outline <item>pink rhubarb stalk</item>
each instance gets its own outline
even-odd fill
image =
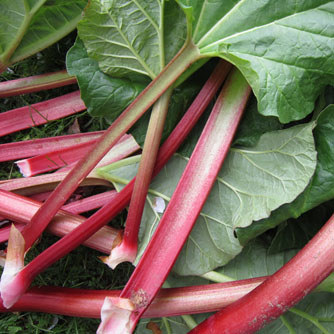
[[[110,149],[120,138],[143,114],[174,82],[190,65],[200,57],[198,50],[193,44],[189,43],[184,47],[164,69],[144,90],[118,118],[113,123],[97,142],[76,165],[43,204],[31,221],[22,232],[25,242],[25,247],[27,251],[38,238],[60,208],[89,173]]]
[[[63,149],[71,146],[80,144],[89,141],[98,139],[102,135],[103,131],[94,132],[84,133],[54,137],[36,139],[17,142],[13,142],[0,145],[0,162],[8,161],[30,157],[47,153],[61,148]]]
[[[155,232],[134,272],[122,292],[118,301],[111,304],[107,297],[101,312],[102,321],[99,328],[98,333],[132,333],[139,319],[150,304],[163,284],[186,240],[208,196],[223,162],[226,156],[250,94],[251,90],[245,79],[238,70],[234,69],[224,85],[201,136],[175,190],[164,214]],[[113,316],[119,309],[123,310],[121,316]]]
[[[8,287],[18,285],[20,289],[16,289],[17,297],[12,299],[10,304],[13,305],[29,286],[35,276],[77,247],[119,213],[128,203],[130,199],[135,181],[133,180],[118,193],[116,199],[104,206],[96,213],[89,218],[82,224],[73,231],[58,241],[39,255],[17,274],[13,281],[8,282]],[[200,92],[184,116],[160,149],[153,175],[156,175],[163,167],[178,148],[189,133],[210,102],[230,69],[230,65],[221,61]]]
[[[175,316],[187,314],[193,314],[217,311],[242,297],[264,281],[264,277],[250,279],[230,282],[187,287],[161,289],[157,296],[142,316],[146,318]],[[33,287],[26,292],[12,308],[7,309],[0,304],[0,312],[15,312],[28,311],[43,312],[78,317],[99,318],[102,306],[105,298],[109,297],[111,301],[116,301],[122,291],[118,290],[89,290],[54,287],[43,287],[39,288]]]
[[[241,299],[227,307],[221,311],[210,317],[190,332],[192,334],[228,334],[246,334],[253,333],[261,328],[267,323],[278,317],[303,298],[318,285],[329,275],[334,271],[334,214],[322,228],[301,251],[278,271],[258,287]]]
[[[77,113],[86,109],[85,105],[80,97],[80,91],[71,93],[45,101],[31,105],[11,110],[0,114],[0,136],[2,136],[18,131],[49,122],[49,121],[58,119]]]
[[[27,159],[16,161],[21,173],[26,177],[28,177],[47,172],[76,163],[79,160],[84,156],[89,148],[92,147],[98,138],[94,139],[94,140],[71,146],[66,148],[60,147],[56,150]],[[131,135],[123,135],[117,143],[106,155],[100,162],[98,165],[103,166],[106,160],[110,163],[111,159],[107,158],[114,153],[116,148],[119,151],[120,155],[117,159],[118,160],[131,154],[135,151],[133,147],[135,141]],[[140,145],[135,145],[138,150]]]
[[[129,262],[133,263],[136,259],[138,246],[138,234],[143,211],[150,182],[151,182],[153,172],[158,152],[166,116],[170,99],[172,93],[172,89],[169,89],[155,104],[152,111],[139,166],[131,198],[122,242],[113,249],[108,257],[102,257],[101,260],[113,269],[120,263],[125,262]]]
[[[69,233],[81,224],[85,222],[86,218],[78,215],[79,212],[83,212],[102,206],[103,203],[113,201],[117,194],[114,190],[106,193],[96,195],[80,201],[80,206],[75,202],[67,204],[59,211],[50,224],[47,229],[48,232],[54,235],[61,237]],[[1,215],[10,220],[20,223],[27,224],[33,215],[40,207],[41,203],[16,194],[0,190],[0,215]],[[120,232],[117,230],[108,226],[103,226],[103,227],[90,237],[90,238],[83,242],[84,245],[107,254],[109,253],[114,243],[118,243],[120,238]]]
[[[0,84],[0,98],[8,97],[21,94],[25,94],[34,92],[56,88],[76,83],[77,81],[75,77],[68,74],[66,70],[56,72],[43,74],[14,80],[2,82]]]
[[[54,189],[56,185],[66,177],[73,166],[73,165],[68,169],[63,168],[60,172],[51,174],[27,178],[20,178],[9,180],[2,182],[0,180],[0,189],[9,191],[13,191],[22,195],[30,195],[48,191]],[[140,147],[131,135],[126,134],[118,141],[116,145],[109,150],[109,151],[88,176],[82,181],[81,186],[88,185],[99,185],[110,186],[110,183],[100,178],[95,171],[96,168],[104,166],[116,161],[120,160],[137,151]]]

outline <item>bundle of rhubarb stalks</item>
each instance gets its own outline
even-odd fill
[[[0,33],[0,68],[3,72],[0,94],[4,111],[0,113],[0,163],[14,161],[22,176],[0,180],[1,255],[0,310],[5,313],[31,311],[60,315],[43,328],[30,318],[10,327],[10,333],[69,332],[92,332],[91,327],[70,326],[60,316],[98,318],[97,333],[155,333],[331,333],[334,329],[334,204],[334,88],[334,1],[318,0],[288,2],[245,0],[209,2],[203,0],[153,1],[105,0],[37,1],[25,0],[20,4],[5,0],[0,6],[0,19],[12,23],[6,38]],[[77,28],[77,35],[66,55],[66,69],[7,81],[6,74],[15,72],[15,66]],[[60,133],[56,136],[4,142],[15,133],[27,134],[28,128],[40,133],[51,124],[61,124],[62,119],[71,120],[70,134]],[[58,96],[10,110],[6,109],[9,100],[46,90],[52,90]],[[66,265],[71,252],[91,261],[93,268],[87,269],[85,263]],[[57,287],[48,276],[48,269],[66,263],[58,273]],[[82,246],[95,250],[86,252]]]

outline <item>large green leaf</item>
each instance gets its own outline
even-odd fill
[[[238,240],[234,235],[234,229],[239,226],[248,226],[254,221],[269,216],[272,210],[285,203],[291,202],[307,185],[315,169],[316,159],[312,132],[313,124],[309,124],[264,134],[255,147],[246,149],[238,148],[231,149],[221,171],[197,222],[173,269],[181,275],[202,274],[226,263],[242,250]],[[140,234],[139,256],[141,256],[161,217],[155,208],[156,200],[169,201],[185,167],[188,159],[178,155],[173,157],[161,173],[152,181],[151,188],[142,218]],[[136,173],[136,165],[131,165],[115,170],[117,164],[107,168],[101,169],[101,175],[114,182],[127,183]]]
[[[288,122],[295,119],[301,119],[313,110],[314,101],[326,83],[334,82],[334,4],[332,0],[283,1],[269,0],[260,1],[256,0],[235,0],[217,1],[195,0],[177,0],[192,19],[192,38],[203,56],[219,56],[226,59],[236,65],[248,80],[258,100],[260,112],[266,115],[278,115],[282,122]]]
[[[324,202],[334,198],[334,110],[334,106],[329,106],[320,114],[317,120],[317,125],[314,130],[314,134],[317,152],[317,165],[315,173],[310,183],[303,193],[292,203],[284,205],[277,210],[275,210],[269,218],[256,222],[245,229],[237,229],[238,237],[242,244],[262,233],[267,230],[276,226],[285,220],[291,218],[297,218],[303,213],[311,209]]]
[[[97,60],[102,71],[112,76],[132,78],[144,75],[153,79],[176,53],[182,45],[185,39],[185,19],[182,12],[173,1],[155,0],[128,0],[124,1],[118,0],[92,0],[85,12],[85,17],[80,23],[78,28],[79,34],[87,49],[89,56]]]
[[[75,28],[81,17],[82,11],[88,0],[2,0],[0,3],[0,66],[8,66],[13,63],[23,59],[41,50],[54,43],[69,33]]]
[[[66,62],[67,70],[70,75],[76,75],[80,89],[81,96],[84,101],[88,111],[93,116],[97,116],[106,118],[111,123],[136,97],[145,87],[145,83],[133,82],[127,79],[115,78],[107,75],[100,71],[98,64],[94,59],[88,57],[86,50],[81,40],[77,39],[74,45],[69,51],[67,55]]]

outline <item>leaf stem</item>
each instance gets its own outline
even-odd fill
[[[133,263],[137,257],[138,241],[138,234],[141,220],[146,200],[149,185],[151,181],[154,168],[164,127],[165,120],[168,110],[169,103],[172,92],[172,88],[169,88],[160,98],[155,104],[152,111],[147,131],[143,150],[131,198],[122,242],[112,250],[110,256],[101,258],[103,262],[104,262],[113,269],[120,263],[127,261]]]

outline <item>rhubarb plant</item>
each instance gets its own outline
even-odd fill
[[[130,312],[130,322],[133,327],[163,283],[190,231],[197,213],[201,215],[174,267],[176,273],[201,275],[229,261],[240,252],[245,243],[261,232],[287,218],[295,217],[331,198],[331,177],[334,168],[330,157],[331,143],[331,106],[318,116],[320,108],[313,114],[313,121],[304,118],[314,110],[314,101],[325,86],[334,82],[333,61],[333,2],[324,0],[292,3],[285,1],[279,4],[271,0],[260,2],[249,0],[214,3],[200,0],[192,1],[108,1],[91,0],[85,11],[85,15],[78,28],[80,38],[67,57],[70,73],[76,75],[88,109],[114,122],[88,153],[69,174],[32,219],[23,235],[29,248],[74,190],[121,135],[132,127],[139,117],[171,87],[183,88],[181,83],[212,57],[223,58],[238,68],[241,82],[249,84],[257,99],[257,109],[262,115],[278,117],[281,123],[262,122],[269,128],[253,133],[259,126],[247,120],[247,113],[224,165],[206,203],[192,202],[194,208],[190,222],[171,236],[172,226],[163,227],[173,216],[185,193],[186,201],[197,196],[198,191],[187,193],[179,189],[172,195],[183,169],[192,169],[193,165],[181,151],[164,170],[168,176],[160,174],[152,183],[140,230],[140,253],[135,271],[121,296],[129,299],[126,305],[137,308],[137,312]],[[13,280],[6,285],[6,272],[1,283],[2,295],[6,299],[6,288],[14,287],[7,295],[15,295],[13,301],[28,287],[30,278],[66,252],[61,241],[31,262],[30,268],[16,274],[9,265]],[[62,241],[70,251],[118,212],[105,206],[83,225]],[[119,188],[129,182],[137,173],[134,164],[120,168],[113,165],[102,172]],[[168,259],[151,270],[149,264],[161,261],[161,253],[153,251],[163,240],[177,236],[174,249],[167,248]],[[123,202],[111,205],[118,210],[128,203],[133,185],[133,181],[118,194]],[[96,84],[99,79],[109,87],[107,99]],[[133,289],[148,291],[150,296],[139,293],[133,302]],[[287,317],[281,319],[290,333],[294,332]],[[107,301],[102,313],[104,323],[110,306]],[[169,320],[162,320],[166,333],[170,332]],[[182,211],[175,221],[179,225],[187,211]],[[106,114],[109,104],[114,101],[115,109]],[[138,334],[147,331],[140,324],[137,329]],[[234,128],[229,135],[226,151],[232,139]],[[290,121],[300,121],[300,125],[291,125]],[[169,27],[161,34],[161,25]],[[16,231],[13,240],[21,240]],[[257,233],[246,234],[254,227]],[[127,110],[118,116],[127,105]],[[235,96],[235,103],[241,96]],[[198,184],[204,181],[199,177]]]

